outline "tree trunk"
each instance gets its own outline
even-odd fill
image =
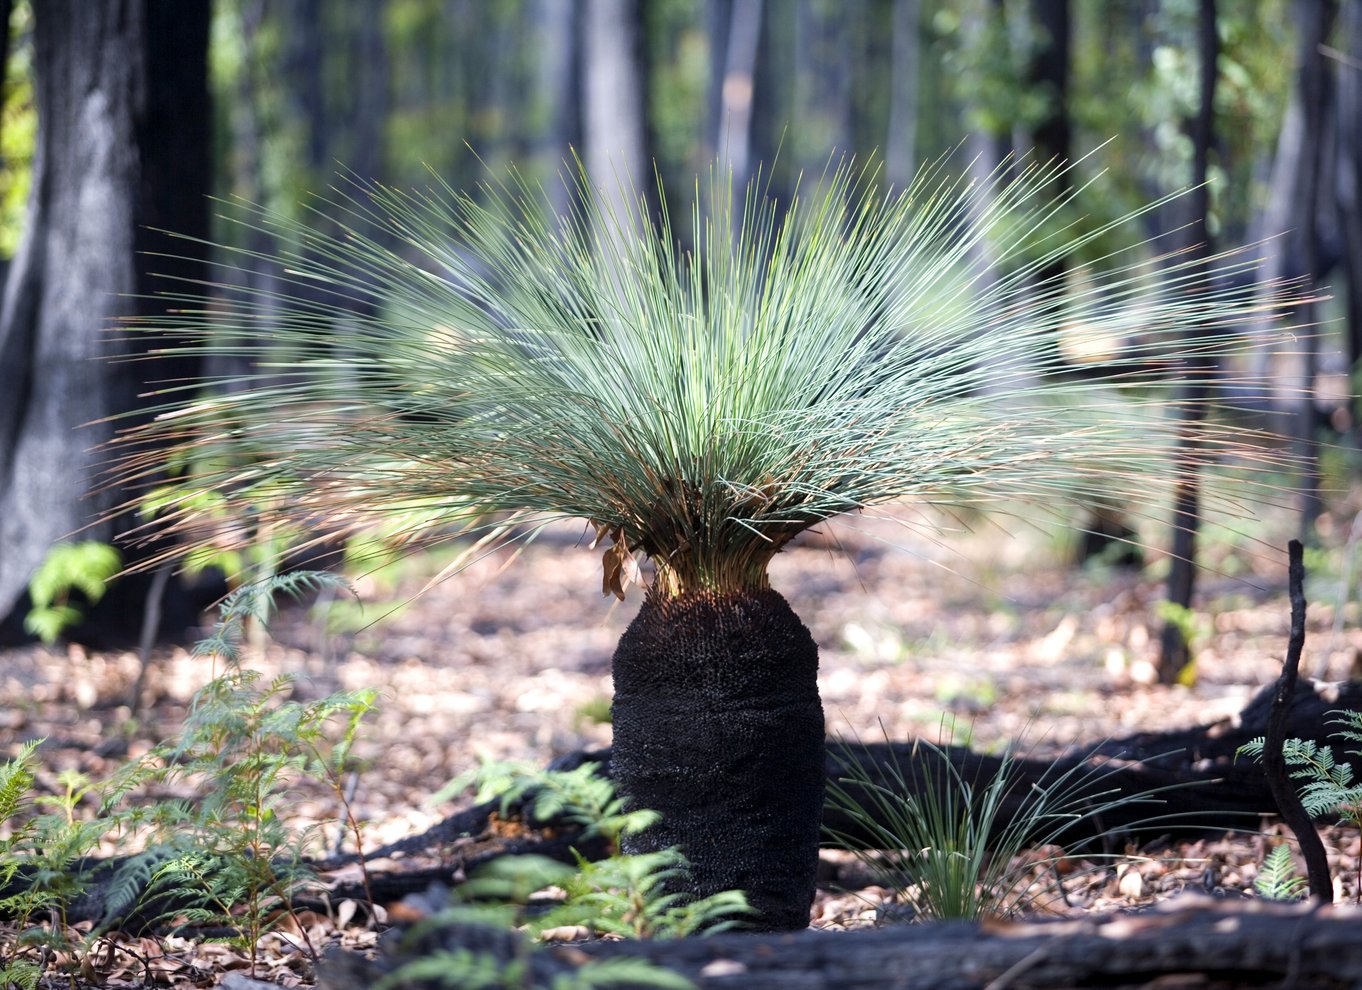
[[[575,19],[578,15],[576,5],[570,0],[540,0],[534,7],[533,37],[538,55],[535,101],[545,106],[547,123],[536,138],[534,152],[544,171],[551,175],[559,171],[568,159],[570,147],[581,140],[581,101],[573,98],[579,87],[578,78],[580,69]],[[563,182],[546,180],[545,187],[556,213],[564,214],[570,205]]]
[[[1295,0],[1296,80],[1282,123],[1273,159],[1266,202],[1249,239],[1268,242],[1268,253],[1256,274],[1266,303],[1278,292],[1276,282],[1282,279],[1305,279],[1307,290],[1318,276],[1317,218],[1320,207],[1318,170],[1322,167],[1327,139],[1325,125],[1333,95],[1320,45],[1327,40],[1336,9],[1333,0]],[[1303,537],[1318,507],[1318,481],[1315,458],[1314,367],[1317,361],[1318,334],[1311,332],[1301,335],[1299,372],[1285,375],[1268,366],[1273,352],[1268,348],[1257,348],[1249,378],[1256,384],[1284,380],[1284,388],[1274,389],[1257,402],[1277,415],[1288,414],[1289,420],[1274,427],[1295,439],[1294,452],[1310,466],[1299,482]],[[1292,322],[1304,327],[1315,325],[1314,304],[1305,303],[1291,314]],[[1271,306],[1266,306],[1260,334],[1267,334],[1276,317]]]
[[[722,62],[716,65],[716,105],[713,110],[712,139],[717,159],[732,169],[732,186],[738,190],[746,188],[752,165],[752,121],[757,61],[763,10],[762,0],[731,0],[728,23],[723,35]]]
[[[1304,275],[1316,284],[1322,274],[1319,256],[1319,212],[1321,204],[1322,176],[1326,162],[1326,124],[1330,117],[1332,94],[1329,69],[1320,49],[1327,43],[1336,11],[1334,0],[1296,0],[1298,41],[1298,94],[1308,143],[1300,182],[1303,211],[1292,220],[1299,229],[1299,261]],[[1302,364],[1293,433],[1295,452],[1304,466],[1298,492],[1302,542],[1313,543],[1314,524],[1322,508],[1318,432],[1322,424],[1316,397],[1320,347],[1317,333],[1305,333],[1300,341]],[[1300,317],[1306,326],[1314,323],[1314,303],[1304,303]]]
[[[796,5],[787,5],[786,16],[794,13],[796,34],[795,69],[795,105],[789,125],[789,140],[797,159],[795,164],[812,174],[817,174],[829,159],[852,154],[852,98],[849,20],[868,16],[865,0],[854,0],[832,3],[827,0],[802,0]]]
[[[1343,254],[1345,293],[1345,331],[1347,367],[1355,370],[1362,367],[1362,71],[1357,67],[1362,60],[1362,4],[1348,3],[1342,10],[1343,40],[1351,63],[1340,67],[1337,106],[1338,150],[1337,173],[1337,196],[1344,249]],[[1354,391],[1349,402],[1349,416],[1354,445],[1362,446],[1362,392]]]
[[[81,426],[132,411],[149,383],[196,375],[192,361],[109,361],[138,351],[142,344],[105,333],[117,318],[153,313],[158,306],[142,297],[160,286],[139,272],[146,261],[136,252],[167,250],[155,226],[206,239],[208,226],[209,120],[206,69],[209,4],[152,0],[47,0],[34,6],[34,77],[39,122],[26,229],[0,301],[0,548],[0,617],[21,618],[27,580],[55,542],[80,530],[81,538],[111,540],[119,527],[101,515],[128,495],[97,487],[105,453],[92,449],[113,435],[112,425]],[[202,278],[193,243],[180,241],[170,251],[181,258],[156,258],[157,272]]]
[[[915,168],[918,106],[919,40],[919,0],[895,0],[892,11],[891,86],[885,156],[886,178],[896,188],[906,188],[912,180]]]
[[[806,928],[814,893],[824,789],[824,722],[817,690],[817,649],[810,634],[779,593],[769,590],[721,595],[691,592],[674,599],[651,593],[619,643],[613,662],[614,685],[612,774],[634,806],[660,812],[660,824],[624,842],[628,853],[680,846],[693,871],[686,892],[701,897],[731,888],[745,891],[765,930]]]
[[[1031,130],[1035,160],[1042,163],[1053,160],[1066,161],[1071,157],[1072,131],[1069,110],[1071,23],[1069,0],[1032,0],[1032,18],[1041,35],[1038,47],[1031,58],[1027,80],[1030,85],[1043,91],[1046,102],[1046,112]],[[1060,176],[1056,194],[1066,191],[1069,184],[1068,172]]]
[[[1200,480],[1196,452],[1190,449],[1205,409],[1215,362],[1205,358],[1187,358],[1187,380],[1181,387],[1177,406],[1186,425],[1176,452],[1174,508],[1167,601],[1184,611],[1190,609],[1195,586],[1197,537],[1200,524]],[[1198,111],[1190,126],[1194,150],[1193,191],[1189,197],[1192,215],[1188,230],[1189,250],[1198,262],[1197,277],[1204,278],[1212,249],[1208,223],[1210,204],[1208,184],[1209,156],[1214,137],[1214,108],[1219,42],[1215,0],[1201,0],[1198,27],[1200,86]],[[1193,660],[1182,623],[1168,619],[1162,629],[1158,679],[1163,685],[1176,683]]]
[[[621,225],[637,214],[637,204],[628,200],[627,183],[632,182],[641,195],[652,189],[645,121],[645,71],[641,58],[642,32],[638,0],[587,0],[582,21],[583,95],[583,141],[586,170],[601,187],[599,196]]]

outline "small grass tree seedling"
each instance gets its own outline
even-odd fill
[[[765,928],[805,928],[813,896],[824,794],[824,731],[814,639],[768,578],[768,564],[796,535],[831,518],[907,500],[984,508],[1021,502],[1058,511],[1118,484],[1138,513],[1163,513],[1160,484],[1174,470],[1163,452],[1189,428],[1164,407],[1207,360],[1245,349],[1241,328],[1284,303],[1254,285],[1252,254],[1150,259],[1144,245],[1114,246],[1160,204],[1106,224],[1073,221],[1074,193],[1053,198],[1054,177],[1081,166],[1013,161],[985,183],[954,177],[947,161],[923,170],[908,189],[884,191],[876,171],[843,161],[779,204],[766,196],[761,175],[735,197],[730,177],[717,169],[692,209],[693,250],[681,253],[670,215],[650,216],[624,176],[621,198],[601,193],[610,176],[569,177],[574,206],[558,216],[549,195],[513,170],[468,193],[439,184],[412,193],[360,181],[313,206],[326,222],[249,207],[237,220],[276,234],[277,256],[224,248],[225,302],[200,282],[169,292],[174,312],[130,329],[164,336],[157,353],[226,357],[243,369],[219,381],[167,385],[145,424],[126,431],[112,481],[128,488],[156,474],[168,448],[202,465],[143,533],[196,541],[196,491],[236,503],[268,489],[269,524],[337,537],[395,519],[403,552],[472,534],[487,553],[567,519],[585,521],[602,556],[602,592],[619,597],[644,580],[644,602],[614,654],[612,774],[629,800],[661,815],[653,827],[623,838],[627,852],[681,848],[692,868],[677,890],[699,898],[733,887],[747,891]],[[1284,457],[1261,436],[1207,414],[1186,441],[1198,470],[1229,461],[1277,467]],[[1219,507],[1242,515],[1277,489],[1251,472]],[[1081,284],[1039,282],[1038,274],[1083,255],[1089,275]],[[232,268],[274,267],[272,288],[243,296]],[[1090,354],[1085,377],[1073,377],[1061,353]],[[939,526],[930,512],[907,525]]]
[[[828,828],[827,835],[839,847],[849,849],[921,920],[1003,918],[1018,912],[1028,904],[1029,875],[1038,863],[1034,858],[1022,861],[1021,854],[1031,848],[1062,847],[1077,822],[1133,804],[1158,803],[1157,792],[1125,794],[1103,782],[1114,771],[1086,764],[1052,765],[1041,780],[1024,782],[1016,757],[1008,752],[985,779],[975,779],[952,760],[950,750],[921,739],[914,743],[910,768],[896,756],[884,767],[867,766],[850,744],[837,751],[847,774],[829,785],[829,801],[855,825],[855,836]]]

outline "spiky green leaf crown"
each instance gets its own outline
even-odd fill
[[[1162,406],[1189,371],[1184,359],[1243,347],[1239,331],[1261,309],[1243,278],[1255,259],[1236,253],[1204,265],[1184,256],[1149,262],[1138,247],[1107,255],[1064,284],[1034,284],[1051,261],[1073,258],[1140,213],[1088,232],[1052,229],[1067,200],[1049,198],[1061,166],[1013,166],[1015,175],[976,186],[933,167],[904,192],[880,194],[873,174],[845,163],[781,206],[762,196],[759,178],[735,205],[722,175],[712,174],[703,208],[697,183],[694,252],[681,253],[668,217],[642,222],[638,205],[612,213],[589,175],[576,176],[576,207],[560,218],[517,173],[468,195],[443,187],[412,193],[360,182],[313,207],[325,226],[252,209],[237,220],[297,246],[270,257],[229,251],[226,269],[268,264],[276,285],[211,299],[218,285],[178,292],[179,313],[137,329],[167,336],[162,352],[193,348],[245,371],[158,390],[155,421],[130,433],[115,476],[124,485],[155,479],[169,447],[180,487],[159,488],[152,532],[175,528],[192,543],[223,539],[201,526],[207,491],[215,514],[345,530],[384,525],[390,538],[416,544],[447,538],[451,527],[486,531],[492,542],[510,538],[504,513],[515,513],[521,536],[562,517],[588,519],[607,542],[605,587],[622,593],[638,551],[653,560],[662,592],[764,587],[768,561],[798,532],[838,514],[909,497],[979,503],[1018,498],[1045,503],[1116,488],[1137,502],[1153,498],[1148,472],[1170,473],[1162,442],[1178,429],[1176,416],[1138,414]],[[1207,462],[1228,452],[1271,460],[1269,446],[1205,422],[1194,456]],[[1084,352],[1090,375],[1066,376],[1060,352]]]

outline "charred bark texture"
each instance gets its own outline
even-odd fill
[[[80,530],[82,538],[113,539],[117,526],[101,516],[126,494],[98,488],[103,454],[93,449],[114,433],[111,424],[80,427],[134,410],[150,384],[194,375],[193,362],[114,361],[138,353],[140,344],[107,332],[123,317],[153,315],[159,306],[145,297],[168,283],[152,284],[142,270],[149,262],[137,252],[166,250],[160,228],[204,239],[208,229],[209,122],[206,59],[210,10],[206,0],[48,0],[34,7],[34,75],[39,124],[25,234],[9,272],[0,306],[0,547],[0,619],[22,612],[27,580],[54,543]],[[155,266],[160,274],[202,278],[195,245],[183,240]],[[120,610],[116,595],[108,610]]]
[[[1041,990],[1191,987],[1213,990],[1250,987],[1353,988],[1362,985],[1362,949],[1356,913],[1306,912],[1298,907],[1220,902],[1186,897],[1150,914],[1031,924],[945,922],[845,933],[811,931],[777,936],[723,935],[705,939],[599,942],[530,951],[509,932],[473,925],[436,927],[387,940],[378,959],[339,949],[330,952],[318,967],[318,990],[366,990],[403,964],[443,952],[471,951],[507,962],[526,958],[532,986],[548,986],[555,979],[569,980],[583,964],[606,959],[644,959],[690,978],[699,988],[757,990]],[[396,979],[386,985],[404,990],[440,986],[436,980]]]
[[[744,889],[767,929],[804,928],[814,893],[824,789],[824,721],[817,691],[817,647],[808,631],[777,591],[766,591],[724,595],[650,596],[621,640],[614,658],[613,776],[634,806],[658,811],[661,822],[637,837],[625,837],[626,852],[646,852],[679,846],[692,864],[688,893],[701,897],[729,889]]]

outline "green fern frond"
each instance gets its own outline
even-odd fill
[[[22,810],[32,804],[35,764],[35,753],[46,738],[24,742],[14,757],[0,764],[0,824],[8,824]],[[5,848],[0,842],[0,849]]]
[[[1362,742],[1362,712],[1347,710],[1339,710],[1332,713],[1336,718],[1331,719],[1331,724],[1342,726],[1344,728],[1335,729],[1333,734],[1338,738],[1356,742]],[[1362,755],[1362,751],[1350,750],[1355,755]]]
[[[1291,738],[1283,741],[1283,758],[1292,778],[1305,781],[1298,791],[1303,808],[1313,819],[1336,815],[1342,821],[1362,827],[1362,784],[1354,784],[1352,764],[1338,762],[1331,747],[1309,740]],[[1261,760],[1265,745],[1265,737],[1258,737],[1240,747],[1237,753]],[[1352,724],[1353,719],[1334,719],[1348,724]]]
[[[103,910],[96,926],[96,931],[101,931],[124,917],[141,902],[144,896],[152,892],[162,870],[184,854],[184,849],[169,845],[156,845],[125,859],[115,870],[103,892]]]
[[[241,659],[241,644],[247,622],[253,620],[266,625],[281,594],[300,600],[306,595],[329,588],[347,591],[353,595],[353,588],[342,576],[326,571],[301,570],[277,574],[272,574],[234,589],[225,596],[219,606],[220,617],[209,634],[191,648],[191,656],[222,659],[230,666],[239,666]]]
[[[686,977],[645,960],[620,957],[618,958],[592,961],[584,964],[569,976],[563,975],[556,978],[548,990],[595,990],[606,987],[650,987],[659,990],[695,990],[696,985]]]
[[[7,990],[12,987],[22,990],[37,990],[42,976],[42,969],[38,964],[24,960],[12,960],[0,967],[0,988]]]
[[[510,987],[528,987],[524,977],[525,965],[521,960],[502,961],[491,955],[464,948],[449,950],[439,949],[407,962],[374,983],[373,990],[388,990],[415,985],[431,985],[457,990],[503,990]]]
[[[1308,890],[1308,881],[1297,872],[1289,847],[1283,843],[1273,847],[1265,858],[1254,881],[1254,887],[1259,896],[1269,900],[1284,901],[1299,900]]]

